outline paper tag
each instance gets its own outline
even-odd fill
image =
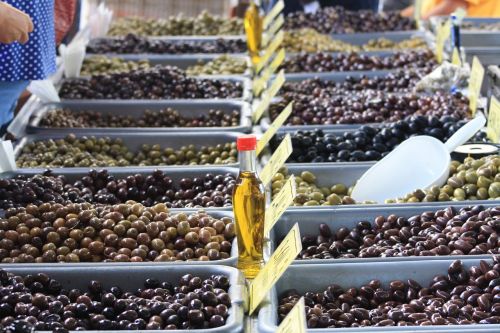
[[[304,299],[302,296],[292,309],[283,320],[276,331],[276,333],[306,333],[307,329],[306,319],[305,312],[306,312],[305,307]]]
[[[270,41],[275,36],[278,31],[284,24],[284,18],[281,14],[273,23],[270,27],[265,33],[263,37],[263,41],[262,44],[263,46],[267,46]]]
[[[438,63],[442,63],[443,59],[444,48],[446,41],[450,36],[451,32],[451,22],[449,19],[443,24],[438,25],[436,37],[436,51],[435,49],[436,57]]]
[[[276,250],[271,257],[268,262],[258,274],[252,282],[249,287],[250,304],[249,307],[249,315],[252,315],[266,295],[297,256],[302,249],[298,224],[296,223]]]
[[[477,104],[484,76],[484,68],[477,57],[478,56],[474,56],[472,64],[471,72],[469,80],[468,93],[469,102],[469,106],[471,110],[472,115],[475,115],[477,108]]]
[[[284,71],[282,70],[276,77],[271,85],[267,91],[265,92],[263,97],[259,103],[253,111],[252,115],[252,119],[255,124],[262,116],[269,106],[271,101],[276,95],[283,85],[285,81]]]
[[[500,103],[493,95],[490,100],[490,105],[488,114],[487,131],[487,135],[490,140],[494,143],[499,143],[500,139]]]
[[[278,16],[283,10],[285,6],[283,0],[278,0],[273,7],[267,14],[264,18],[263,21],[263,29],[267,30],[267,29],[276,16]]]
[[[259,96],[263,89],[264,89],[267,82],[271,76],[279,68],[283,62],[286,56],[285,50],[282,48],[276,55],[271,63],[267,68],[263,70],[260,78],[254,80],[253,86],[253,90],[254,96]]]
[[[275,197],[270,206],[266,209],[265,220],[264,235],[268,235],[271,230],[289,206],[293,204],[293,201],[296,196],[296,183],[295,178],[292,174],[288,179],[280,191]]]
[[[414,18],[416,22],[418,27],[420,27],[421,14],[422,8],[423,0],[415,0],[414,3]]]
[[[461,63],[460,54],[457,47],[454,47],[452,57],[452,64],[459,66],[461,66]]]
[[[291,115],[293,107],[293,101],[291,101],[273,122],[257,143],[256,151],[257,157],[261,153],[266,145],[288,118]]]
[[[275,37],[267,47],[263,55],[258,63],[257,63],[256,68],[256,72],[260,74],[261,71],[268,62],[272,55],[275,54],[277,49],[279,48],[283,41],[284,37],[284,32],[285,31],[281,30],[275,35]]]
[[[270,182],[272,178],[286,161],[293,151],[290,134],[287,134],[267,163],[260,174],[260,177],[264,185],[266,185]]]

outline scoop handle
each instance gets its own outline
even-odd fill
[[[444,144],[450,153],[454,151],[457,147],[463,144],[469,140],[477,132],[482,128],[483,128],[486,122],[486,119],[482,113],[478,113],[476,117],[463,126],[448,139]]]

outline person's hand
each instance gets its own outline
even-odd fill
[[[34,27],[31,19],[28,15],[17,9],[5,3],[0,1],[0,43],[10,44],[16,41],[20,42],[21,44],[25,44],[29,38],[29,33],[33,31]]]

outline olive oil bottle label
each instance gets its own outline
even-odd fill
[[[264,148],[279,129],[289,117],[291,115],[293,107],[293,101],[291,101],[280,114],[273,122],[268,129],[263,135],[260,139],[257,144],[256,152],[257,156],[262,152]]]
[[[493,96],[490,100],[490,104],[489,108],[487,126],[487,135],[490,140],[494,143],[500,143],[500,102]]]
[[[477,106],[484,75],[485,70],[478,58],[474,56],[472,64],[471,72],[469,80],[468,90],[469,106],[471,110],[472,115],[476,115],[475,114],[477,110]]]
[[[274,98],[281,88],[285,81],[285,77],[283,69],[276,77],[271,85],[268,90],[263,93],[263,97],[254,109],[252,114],[252,118],[253,124],[260,120],[265,111],[268,109],[272,99]]]
[[[264,235],[268,235],[272,228],[277,222],[288,207],[292,204],[294,199],[296,195],[296,183],[295,178],[292,174],[288,179],[281,190],[275,197],[268,209],[266,210],[264,228]]]
[[[283,320],[276,331],[276,333],[305,333],[307,330],[305,312],[306,312],[305,307],[304,299],[302,296],[297,303],[296,303],[292,309]]]
[[[255,96],[259,96],[264,89],[266,85],[270,78],[276,71],[283,62],[286,56],[285,49],[281,48],[273,59],[270,65],[265,68],[262,72],[261,76],[257,78],[253,81],[253,92]]]
[[[275,4],[271,10],[267,13],[263,20],[263,27],[266,31],[276,16],[278,16],[283,10],[285,6],[283,0],[278,0]]]
[[[273,54],[275,54],[277,50],[281,45],[283,41],[284,37],[284,31],[280,30],[266,48],[263,55],[262,56],[256,66],[256,73],[260,73],[265,66],[269,61]]]
[[[264,32],[262,39],[262,43],[263,47],[266,47],[279,30],[284,24],[285,23],[284,18],[281,14],[272,24],[268,30]]]
[[[444,47],[446,42],[449,38],[451,33],[451,22],[448,18],[445,23],[441,24],[438,25],[436,35],[436,48],[435,52],[438,63],[442,63],[444,55]]]
[[[452,64],[459,66],[461,66],[461,62],[460,55],[459,51],[457,47],[454,47],[452,55]]]
[[[262,269],[251,283],[249,289],[249,315],[252,315],[262,301],[274,285],[301,251],[302,247],[299,228],[297,223],[296,223]]]
[[[273,154],[265,166],[260,174],[261,182],[266,186],[270,182],[272,178],[280,169],[291,154],[293,149],[292,147],[291,138],[290,134],[287,134],[283,140]]]

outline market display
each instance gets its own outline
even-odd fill
[[[327,93],[317,97],[313,92],[312,96],[300,93],[285,93],[282,97],[282,101],[270,108],[270,119],[275,119],[279,111],[292,101],[295,103],[292,115],[286,122],[291,125],[319,125],[342,124],[357,124],[391,122],[393,123],[414,116],[426,116],[437,117],[446,116],[455,117],[448,121],[467,119],[470,114],[468,106],[469,102],[467,98],[460,94],[452,94],[438,93],[431,96],[421,96],[414,94],[388,94],[371,91],[360,95],[352,94],[331,96]],[[432,127],[437,127],[436,120],[432,120]],[[422,123],[420,127],[426,127],[427,123]],[[403,124],[403,131],[408,127]]]
[[[355,45],[339,40],[334,39],[330,35],[320,33],[312,28],[305,28],[297,30],[286,31],[284,37],[283,44],[288,52],[352,52],[369,51],[392,50],[402,50],[422,48],[427,48],[428,46],[426,42],[423,38],[417,37],[410,38],[397,42],[384,38],[374,39],[363,45]]]
[[[383,56],[373,56],[355,53],[342,53],[334,55],[327,53],[305,53],[292,56],[284,61],[281,68],[290,73],[317,72],[350,71],[364,71],[409,68],[422,68],[432,70],[436,65],[435,57],[433,53],[429,51],[414,51],[410,52],[402,52],[391,55]]]
[[[285,20],[285,29],[288,30],[303,28],[311,28],[326,34],[333,34],[363,32],[403,31],[416,29],[415,21],[409,18],[404,18],[397,12],[393,12],[375,13],[371,11],[364,10],[360,11],[348,11],[341,7],[325,7],[313,13],[296,12],[288,15]]]
[[[112,204],[125,203],[130,200],[136,201],[145,206],[164,205],[168,208],[228,207],[233,203],[231,195],[235,182],[235,175],[230,173],[205,173],[195,177],[183,176],[177,180],[173,179],[168,173],[157,169],[151,172],[135,173],[122,177],[113,176],[105,169],[96,170],[91,168],[88,173],[84,173],[73,182],[67,180],[65,176],[55,174],[49,170],[39,175],[31,176],[19,175],[13,178],[0,178],[0,209],[18,208],[30,205],[40,206],[44,203],[56,202],[57,204],[80,203]],[[50,205],[45,207],[50,209]]]
[[[456,161],[451,161],[449,177],[443,186],[432,186],[428,189],[418,189],[402,198],[387,198],[385,204],[394,203],[439,202],[473,200],[498,200],[500,196],[500,176],[496,169],[500,161],[499,156],[491,155],[480,159],[466,158],[463,163]],[[358,203],[350,195],[354,184],[333,183],[329,184],[318,184],[316,175],[310,171],[304,171],[294,175],[297,187],[297,195],[294,199],[294,206],[308,206],[354,204]],[[273,177],[271,186],[273,198],[277,195],[290,175],[289,171],[284,167]],[[372,204],[375,202],[363,202],[363,204]]]
[[[388,285],[382,284],[380,280],[371,280],[368,274],[366,284],[348,289],[336,285],[334,280],[325,290],[312,290],[304,294],[306,303],[309,308],[307,315],[307,328],[387,326],[467,325],[476,324],[500,324],[499,308],[494,301],[497,297],[500,270],[498,257],[494,257],[494,264],[483,261],[469,269],[465,268],[462,262],[458,260],[453,262],[447,270],[436,276],[423,286],[413,279],[403,280],[392,280]],[[278,311],[281,321],[301,296],[296,290],[289,290],[286,294],[281,296]],[[327,303],[336,308],[330,309]]]
[[[269,5],[241,2],[230,11],[186,0],[141,4],[104,2],[81,17],[83,28],[69,45],[59,47],[58,71],[51,78],[30,84],[31,96],[8,126],[6,133],[0,147],[0,330],[4,333],[175,330],[261,333],[319,331],[343,329],[403,331],[418,325],[430,332],[500,332],[500,156],[500,108],[495,57],[499,52],[494,20],[460,18],[461,12],[437,19],[447,23],[437,28],[434,18],[427,22],[391,12],[353,11],[308,3],[305,11],[288,13],[290,2],[278,0]],[[368,170],[390,154],[379,177],[366,187],[365,192],[399,188],[399,192],[374,198],[374,193],[357,194]],[[489,42],[487,52],[458,45],[479,33]]]
[[[101,74],[105,74],[125,72],[129,72],[134,70],[143,69],[148,69],[150,65],[148,60],[141,60],[137,62],[131,61],[127,61],[121,58],[115,57],[110,58],[105,56],[93,56],[88,58],[84,59],[82,67],[80,74],[82,76],[89,76]]]
[[[16,298],[23,301],[13,305],[9,298],[1,303],[3,317],[2,326],[8,331],[36,331],[99,330],[117,330],[200,329],[224,326],[229,313],[231,299],[228,292],[230,286],[228,278],[223,275],[216,275],[203,279],[188,273],[174,283],[145,277],[142,285],[138,283],[132,290],[123,290],[118,284],[106,289],[103,285],[105,281],[91,280],[88,276],[88,287],[84,289],[76,288],[69,290],[63,288],[63,282],[44,273],[17,275],[2,269],[0,271],[1,291],[11,295],[12,290],[16,290]]]
[[[231,250],[231,242],[235,236],[232,218],[216,219],[202,212],[191,214],[170,214],[166,205],[160,202],[148,209],[140,203],[129,203],[110,206],[95,206],[88,203],[66,205],[46,203],[37,206],[30,204],[26,208],[8,209],[5,218],[0,220],[5,237],[0,243],[1,263],[40,263],[63,262],[135,262],[152,261],[156,262],[175,261],[204,261],[225,259],[229,258]],[[20,221],[26,220],[28,216],[30,221],[22,230],[16,224]],[[42,221],[52,217],[58,217],[49,225],[42,225]]]
[[[123,36],[131,33],[145,36],[192,35],[197,36],[240,35],[244,33],[242,20],[238,19],[229,19],[212,15],[205,10],[196,17],[186,17],[182,15],[175,16],[164,19],[150,19],[139,17],[130,17],[120,18],[113,22],[108,33],[109,36]]]
[[[117,73],[92,76],[90,79],[71,79],[65,80],[59,92],[61,98],[72,99],[168,99],[191,98],[242,98],[243,88],[241,81],[232,81],[221,79],[198,79],[187,76],[185,72],[176,67],[166,66],[156,66],[145,70],[137,70],[126,73]]]
[[[236,163],[237,157],[236,144],[230,142],[223,144],[201,146],[187,145],[177,148],[172,148],[159,143],[153,144],[143,144],[137,151],[133,151],[126,146],[120,138],[112,139],[108,137],[77,137],[73,134],[70,134],[63,139],[53,140],[41,140],[28,143],[23,147],[16,163],[21,167],[81,167],[147,165],[191,165],[214,164],[223,164]]]
[[[225,113],[221,110],[209,110],[208,115],[202,115],[194,117],[183,116],[182,113],[171,108],[160,110],[158,111],[146,110],[137,118],[131,116],[121,115],[105,114],[95,111],[90,111],[73,112],[68,109],[57,109],[48,111],[39,122],[40,127],[67,128],[83,128],[132,127],[222,127],[238,126],[240,118],[240,111],[234,110],[229,113]]]

